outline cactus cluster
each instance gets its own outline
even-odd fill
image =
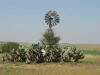
[[[77,62],[79,59],[83,59],[84,57],[84,55],[82,51],[76,49],[76,47],[72,46],[67,46],[69,47],[65,47],[62,51],[62,55],[63,61],[70,61]]]
[[[69,61],[76,62],[80,59],[84,58],[84,56],[82,52],[78,50],[74,47],[68,46],[69,47],[65,46],[67,47],[61,47],[58,45],[51,46],[53,47],[51,49],[47,44],[45,47],[41,44],[40,43],[36,44],[31,44],[33,45],[29,48],[25,48],[24,46],[19,46],[19,48],[17,49],[10,50],[12,51],[6,55],[6,60],[8,60],[14,62],[27,62],[25,63],[30,64],[32,62],[36,63],[49,62],[67,62]],[[3,59],[4,61],[4,56]]]

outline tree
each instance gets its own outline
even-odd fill
[[[50,32],[46,31],[43,35],[43,39],[41,41],[42,43],[49,46],[50,47],[54,47],[52,46],[57,45],[60,39],[60,37],[55,36],[54,32],[53,31],[52,29]]]

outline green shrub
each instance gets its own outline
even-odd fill
[[[2,49],[0,49],[0,53],[2,53]]]
[[[4,44],[3,44],[2,48],[2,52],[7,52],[8,53],[13,49],[17,49],[19,46],[19,44],[15,42],[8,42]]]
[[[78,50],[74,47],[67,47],[61,48],[60,46],[56,45],[51,48],[47,46],[44,48],[42,48],[42,45],[38,43],[39,44],[32,44],[32,47],[30,48],[26,48],[22,46],[19,46],[19,48],[11,50],[10,51],[8,55],[6,55],[6,58],[11,61],[16,62],[16,61],[19,62],[26,62],[28,64],[32,62],[38,63],[47,62],[63,62],[72,61],[76,62],[80,59],[84,58],[84,56],[82,52]]]
[[[4,44],[0,44],[0,53],[2,53],[2,45]]]
[[[47,62],[63,62],[72,61],[76,62],[80,59],[84,58],[84,56],[82,52],[78,50],[74,47],[63,47],[63,48],[58,45],[58,43],[60,39],[59,37],[55,36],[54,32],[52,31],[54,30],[49,30],[51,31],[46,31],[43,35],[43,40],[42,38],[41,43],[33,44],[32,43],[32,47],[28,48],[22,47],[24,46],[19,46],[19,44],[15,43],[10,43],[12,42],[5,44],[4,45],[2,48],[3,51],[5,52],[9,52],[9,53],[6,57],[7,59],[14,62],[18,61],[19,62],[27,62],[25,63],[30,64],[32,62],[38,63]]]
[[[76,62],[80,59],[83,59],[84,57],[84,55],[82,51],[78,50],[74,47],[73,46],[71,47],[64,48],[64,51],[62,57],[63,55],[63,60],[66,61],[71,61]]]
[[[55,45],[57,45],[60,40],[60,37],[55,36],[55,35],[52,29],[50,31],[46,31],[43,35],[43,39],[41,41],[42,44],[47,45],[51,48]]]

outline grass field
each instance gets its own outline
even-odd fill
[[[78,44],[76,45],[75,45],[78,49],[83,50],[100,50],[100,45],[98,44],[99,45],[93,44],[95,45],[85,44]]]
[[[8,62],[4,62],[0,63],[0,75],[100,75],[100,47],[99,45],[95,46],[97,45],[92,46],[94,45],[76,45],[77,48],[81,50],[83,50],[84,54],[85,54],[85,58],[81,60],[79,61],[81,62],[75,63],[70,62],[64,63],[47,63],[37,64],[33,63],[29,64],[25,64],[24,62],[20,63],[18,62],[14,63]]]
[[[44,63],[40,64],[28,64],[30,65],[23,63],[1,63],[0,66],[0,75],[99,75],[100,73],[100,56],[96,55],[86,55],[86,58],[82,60],[80,61],[82,62],[76,63],[46,63],[42,64]]]
[[[96,50],[82,50],[84,54],[96,55],[100,55],[100,51]]]

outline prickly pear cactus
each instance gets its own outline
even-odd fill
[[[71,47],[66,48],[63,54],[64,61],[66,57],[67,62],[68,61],[72,61],[76,62],[80,59],[83,59],[84,57],[83,53],[81,53],[83,52],[78,50],[73,46]]]
[[[6,54],[6,58],[2,58],[1,60],[3,61],[7,59],[13,62],[17,62],[15,61],[20,62],[27,62],[25,63],[30,64],[32,62],[36,63],[47,62],[63,62],[72,61],[76,62],[80,59],[84,58],[84,56],[82,52],[82,51],[76,49],[75,47],[71,46],[61,47],[58,45],[54,45],[51,47],[47,45],[46,44],[43,48],[39,43],[37,44],[32,44],[32,47],[28,48],[27,48],[23,46],[19,46],[19,48],[17,49],[10,50],[12,51],[7,55]]]

